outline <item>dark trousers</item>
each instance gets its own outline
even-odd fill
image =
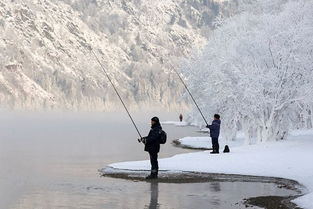
[[[213,152],[219,152],[219,147],[218,138],[216,138],[212,137],[212,144]]]
[[[156,175],[158,174],[158,168],[159,170],[158,163],[158,153],[156,152],[149,152],[150,157],[151,169],[151,174]]]

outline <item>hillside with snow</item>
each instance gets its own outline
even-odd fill
[[[217,15],[228,15],[236,9],[236,1],[216,1],[210,0],[202,1],[198,0],[192,1],[181,0],[161,1],[120,0],[116,1],[102,0],[87,1],[83,0],[46,1],[42,0],[0,0],[0,97],[1,107],[32,109],[44,108],[48,109],[93,110],[113,109],[118,101],[102,70],[89,50],[93,49],[113,79],[123,97],[129,105],[151,105],[167,107],[174,107],[178,105],[184,105],[185,101],[181,99],[182,87],[170,69],[178,59],[188,56],[192,51],[200,49],[206,44],[208,35],[214,26],[212,22]]]

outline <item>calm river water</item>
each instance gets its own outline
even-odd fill
[[[164,209],[177,208],[196,209],[209,208],[215,209],[244,208],[240,203],[243,198],[264,195],[286,195],[295,193],[284,189],[279,189],[275,184],[265,183],[239,182],[216,182],[175,184],[140,182],[136,182],[99,176],[98,169],[114,162],[148,159],[148,155],[143,150],[142,144],[138,144],[136,133],[124,112],[120,113],[41,113],[9,113],[1,112],[0,123],[0,209],[101,209],[106,208],[110,209],[157,208]],[[184,127],[164,126],[170,140],[185,136],[199,135],[194,127]],[[174,147],[169,142],[161,148],[160,157],[168,157],[180,153],[190,152],[191,151]],[[133,117],[144,135],[148,134],[151,114],[141,115]],[[163,113],[159,115],[161,120],[176,120],[177,114],[169,114]]]

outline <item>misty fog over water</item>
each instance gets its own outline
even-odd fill
[[[236,208],[235,203],[252,194],[259,195],[271,193],[278,194],[285,194],[289,192],[278,188],[274,184],[252,183],[213,182],[190,184],[175,184],[136,182],[99,176],[98,169],[114,162],[140,160],[148,159],[148,154],[143,151],[143,145],[137,142],[138,136],[129,119],[123,112],[115,113],[24,113],[2,112],[0,119],[0,208],[14,209],[57,208],[162,208],[206,208],[210,205],[215,208]],[[195,127],[177,127],[164,125],[163,127],[168,134],[168,142],[161,146],[160,157],[169,157],[179,153],[185,153],[191,151],[175,147],[171,144],[171,140],[186,136],[200,135]],[[143,136],[149,132],[150,118],[156,115],[162,120],[176,120],[178,113],[137,113],[133,115]]]

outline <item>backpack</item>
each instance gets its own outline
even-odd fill
[[[159,136],[160,134],[159,139],[159,144],[165,144],[167,139],[167,135],[165,131],[161,130],[160,129]]]

